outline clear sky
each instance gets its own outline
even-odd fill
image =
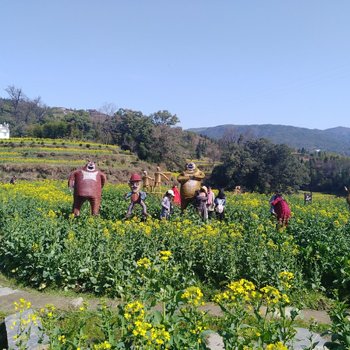
[[[147,115],[164,109],[178,116],[183,128],[214,126],[225,124],[280,124],[322,129],[340,126],[350,127],[350,0],[122,0],[0,0],[0,97],[7,97],[6,88],[11,85],[21,88],[31,100],[39,96],[46,105],[80,109],[99,109],[107,104],[114,104],[116,108],[133,109]]]

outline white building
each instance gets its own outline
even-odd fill
[[[6,123],[2,124],[0,124],[0,139],[9,139],[10,137],[10,132],[9,125]]]

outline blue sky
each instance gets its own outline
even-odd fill
[[[139,111],[146,115],[164,109],[178,116],[183,128],[213,126],[225,124],[280,124],[322,129],[340,126],[350,127],[350,20],[350,0],[178,0],[174,1],[160,0],[0,0],[0,30],[1,36],[0,67],[0,97],[7,97],[6,88],[11,85],[21,88],[30,99],[39,96],[46,105],[80,109],[99,109],[108,104],[113,104],[116,109],[127,108]]]

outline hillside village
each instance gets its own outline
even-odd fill
[[[0,124],[0,139],[9,139],[10,137],[10,131],[9,124],[5,123],[4,124]]]

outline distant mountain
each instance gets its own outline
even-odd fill
[[[187,130],[215,139],[219,139],[223,137],[237,138],[241,135],[248,139],[255,138],[265,138],[276,144],[286,144],[291,147],[297,149],[303,148],[309,151],[318,150],[337,153],[350,156],[350,128],[342,127],[331,128],[324,130],[303,128],[283,125],[261,124],[263,125],[234,125],[228,124],[213,127],[201,128],[193,128]]]

